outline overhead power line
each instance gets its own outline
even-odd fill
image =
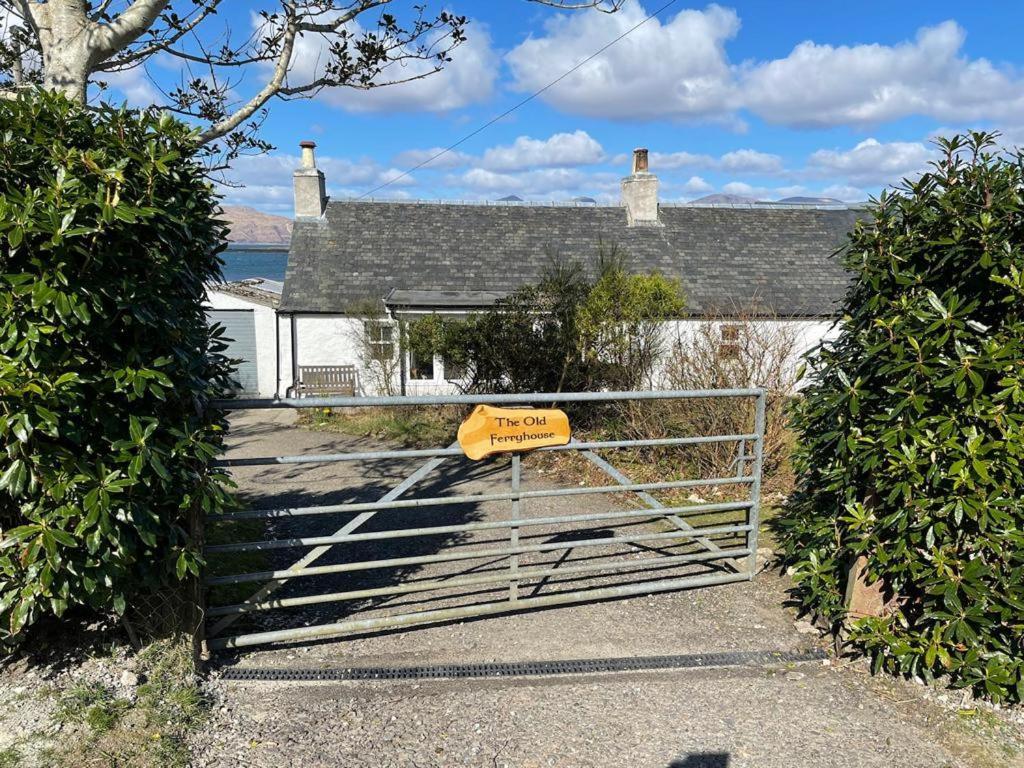
[[[363,194],[357,199],[364,199],[406,177],[450,152],[536,98],[628,36],[654,18],[675,4],[679,0],[669,0],[636,24],[539,89],[533,92],[500,114],[492,118],[461,138],[414,166]]]

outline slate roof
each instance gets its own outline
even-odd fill
[[[283,283],[265,278],[250,278],[233,282],[211,283],[207,286],[209,290],[232,295],[258,303],[266,306],[275,307],[279,306],[283,289]]]
[[[655,271],[681,279],[690,313],[730,314],[753,311],[792,317],[826,317],[834,314],[848,279],[834,255],[860,212],[850,207],[751,206],[729,207],[661,206],[659,226],[628,227],[623,207],[582,206],[494,205],[414,202],[330,202],[324,218],[295,221],[281,305],[282,312],[345,314],[367,299],[380,300],[391,295],[423,297],[425,292],[491,293],[504,294],[535,280],[554,257],[594,264],[600,242],[617,245],[629,255],[630,268],[637,272]]]

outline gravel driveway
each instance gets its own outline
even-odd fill
[[[231,667],[315,667],[439,664],[806,649],[818,643],[816,635],[798,632],[791,612],[783,609],[785,582],[773,573],[761,573],[755,581],[330,640],[218,653],[210,689],[217,702],[214,723],[195,740],[194,751],[197,766],[587,766],[645,768],[724,768],[790,766],[980,766],[948,723],[950,714],[915,685],[868,679],[859,663],[842,667],[826,663],[508,679],[303,683],[237,682],[219,679],[216,670]],[[238,469],[235,478],[255,506],[359,500],[381,494],[411,471],[409,465],[390,464],[371,468],[340,464]],[[367,440],[299,429],[288,411],[235,413],[231,433],[231,456],[380,448]],[[256,619],[255,630],[334,620],[354,609],[333,604]],[[507,467],[500,475],[456,470],[420,493],[456,482],[459,494],[507,487]],[[358,615],[424,607],[408,596],[356,606]],[[548,499],[531,515],[579,512],[578,501]],[[509,512],[475,507],[458,513],[462,523]],[[420,552],[424,543],[406,539],[398,548],[404,554]],[[338,489],[355,478],[362,484],[357,496]],[[545,478],[524,474],[524,487],[541,487]],[[343,589],[392,576],[340,582]],[[280,528],[273,535],[312,532]],[[404,571],[403,578],[419,578],[425,574]],[[448,540],[445,546],[459,547],[466,541]],[[274,555],[287,565],[289,552]],[[494,599],[480,594],[459,599]]]

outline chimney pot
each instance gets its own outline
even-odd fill
[[[315,152],[316,142],[309,140],[300,141],[301,155],[301,168],[309,169],[316,168]]]
[[[643,173],[647,173],[649,168],[648,149],[646,148],[637,148],[633,151],[632,174]]]

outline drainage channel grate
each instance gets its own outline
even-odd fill
[[[305,669],[277,668],[248,668],[230,667],[223,670],[221,676],[224,680],[247,681],[351,681],[510,677],[555,675],[648,670],[768,665],[814,661],[828,658],[822,649],[812,649],[807,651],[727,652],[704,654],[576,660],[437,665],[401,667],[362,667]]]

